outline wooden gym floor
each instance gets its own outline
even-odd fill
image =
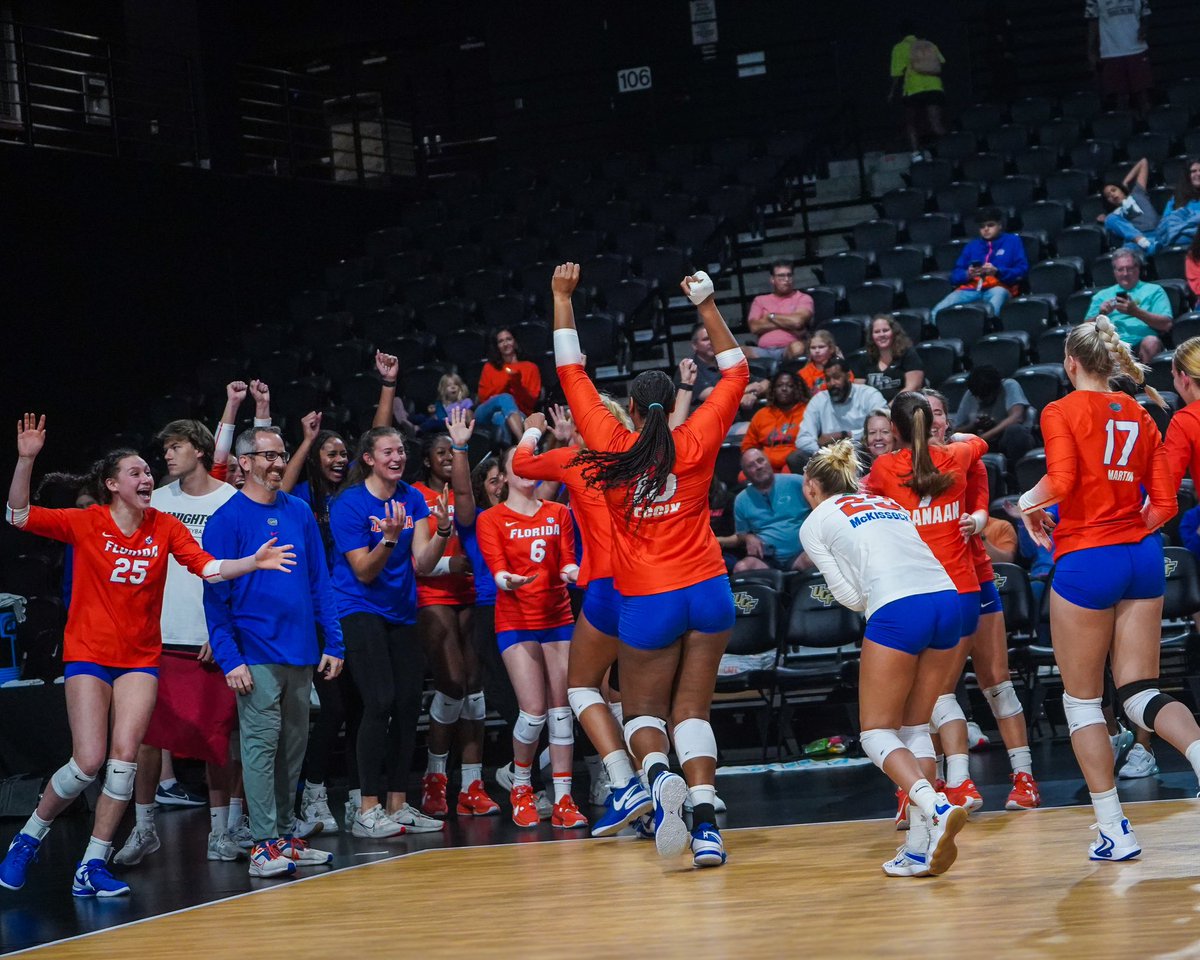
[[[310,868],[302,881],[263,882],[261,890],[36,949],[37,958],[123,958],[175,960],[182,954],[216,960],[268,954],[297,958],[345,956],[518,956],[524,959],[576,957],[918,957],[970,953],[1001,958],[1200,958],[1200,800],[1163,800],[1126,805],[1144,851],[1143,859],[1118,865],[1086,860],[1093,811],[1088,806],[978,815],[961,835],[959,862],[942,878],[890,879],[879,868],[901,840],[887,819],[726,830],[730,862],[720,869],[693,870],[688,857],[660,861],[650,844],[630,838],[431,849],[330,873]],[[104,903],[81,902],[78,909],[104,910]]]

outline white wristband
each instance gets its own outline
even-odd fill
[[[6,503],[6,518],[7,522],[14,526],[19,528],[24,526],[28,519],[30,512],[30,508],[28,504],[24,508],[15,509]]]
[[[744,353],[740,347],[734,347],[717,354],[716,359],[719,370],[726,370],[737,366],[738,364],[746,362],[746,358]]]
[[[532,447],[536,448],[542,436],[542,431],[534,427],[527,427],[520,439],[519,443],[523,444],[531,440]]]
[[[568,583],[571,582],[569,578],[572,573],[577,574],[579,569],[578,564],[570,564],[563,567],[560,572],[560,576],[563,581]]]
[[[511,592],[514,588],[508,585],[508,577],[511,576],[507,571],[499,571],[494,576],[494,581],[499,589]]]
[[[1036,508],[1031,495],[1033,491],[1030,490],[1020,496],[1018,502],[1018,506],[1023,513],[1029,513]]]
[[[556,366],[563,366],[582,363],[582,352],[577,331],[573,328],[554,329],[553,337]]]
[[[209,582],[213,583],[222,582],[223,578],[220,571],[221,564],[220,560],[214,559],[205,565],[201,574],[202,578]]]
[[[253,426],[256,428],[267,428],[272,426],[272,420],[270,417],[266,418],[259,418],[255,417],[253,421]]]
[[[701,270],[694,274],[695,282],[689,284],[688,297],[694,305],[698,305],[714,293],[714,284],[711,278],[706,272]]]

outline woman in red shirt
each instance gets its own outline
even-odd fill
[[[503,436],[503,430],[506,424],[514,441],[519,439],[523,430],[523,417],[536,409],[542,390],[540,371],[536,364],[520,358],[520,348],[512,331],[504,326],[493,331],[489,336],[487,345],[488,359],[481,370],[475,416],[489,426],[497,437]]]
[[[1106,662],[1110,662],[1118,699],[1128,717],[1143,730],[1154,732],[1184,752],[1200,777],[1200,729],[1189,709],[1158,690],[1161,624],[1165,578],[1161,538],[1154,533],[1178,511],[1167,454],[1153,419],[1131,396],[1110,389],[1111,379],[1122,374],[1143,385],[1145,367],[1137,362],[1106,316],[1072,328],[1065,345],[1064,367],[1076,391],[1046,407],[1041,417],[1048,473],[1018,500],[1026,527],[1035,542],[1054,551],[1056,565],[1051,585],[1050,618],[1056,658],[1064,685],[1063,705],[1075,753],[1088,785],[1100,833],[1088,851],[1092,860],[1117,861],[1139,856],[1141,849],[1124,815],[1114,784],[1112,754],[1101,706]],[[1059,520],[1056,527],[1044,508],[1059,504]],[[1161,401],[1152,387],[1144,391]]]
[[[72,892],[77,897],[111,897],[129,894],[129,886],[107,870],[113,835],[133,794],[137,754],[156,702],[161,644],[160,619],[169,555],[195,574],[214,582],[239,577],[259,569],[287,571],[295,563],[291,545],[276,546],[273,537],[251,557],[219,561],[201,549],[187,528],[176,518],[149,506],[155,481],[146,462],[133,450],[116,450],[95,463],[87,476],[52,475],[46,478],[88,490],[97,502],[86,509],[53,510],[30,505],[29,490],[34,461],[45,442],[45,419],[27,413],[17,427],[18,460],[8,495],[7,520],[20,529],[73,545],[72,601],[64,634],[65,694],[72,737],[72,758],[53,775],[33,815],[12,841],[0,869],[0,886],[19,890],[51,824],[105,768],[104,788],[97,802],[92,836],[75,871]]]

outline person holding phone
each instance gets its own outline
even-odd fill
[[[1101,314],[1109,317],[1120,338],[1143,363],[1148,363],[1165,348],[1159,335],[1172,329],[1172,311],[1166,291],[1160,285],[1143,281],[1140,276],[1141,260],[1136,252],[1124,247],[1113,254],[1111,262],[1116,284],[1096,291],[1084,319],[1092,320]]]
[[[1028,274],[1028,263],[1022,241],[1018,235],[1004,232],[1003,212],[997,207],[984,207],[975,215],[980,235],[963,247],[949,280],[957,287],[934,307],[931,315],[934,320],[942,309],[952,306],[981,302],[990,305],[993,315],[998,316],[1009,296],[1018,294],[1020,284]]]

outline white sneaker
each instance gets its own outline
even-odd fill
[[[498,785],[506,794],[511,793],[515,780],[515,776],[513,768],[513,762],[509,763],[496,769],[495,774],[495,778]]]
[[[1128,819],[1122,819],[1120,824],[1111,827],[1093,824],[1092,828],[1098,830],[1098,835],[1089,848],[1089,859],[1093,860],[1118,862],[1131,859],[1140,855],[1141,849],[1131,829]]]
[[[280,840],[277,847],[281,856],[292,861],[298,866],[329,865],[333,860],[333,853],[310,847],[304,840],[289,837]]]
[[[145,856],[159,850],[161,845],[155,826],[151,824],[136,826],[129,836],[122,848],[113,857],[113,863],[117,865],[130,866],[139,864]]]
[[[326,789],[323,785],[313,788],[305,788],[301,803],[301,815],[304,821],[321,824],[321,833],[330,834],[339,832],[340,827],[330,811]]]
[[[1136,779],[1149,777],[1159,774],[1159,769],[1154,754],[1138,742],[1132,747],[1118,773],[1119,779]]]
[[[233,862],[247,855],[246,851],[225,832],[212,831],[208,836],[207,857],[208,861],[216,861]]]
[[[591,781],[589,792],[589,801],[593,806],[603,806],[612,789],[612,784],[605,767],[601,764],[596,776]]]
[[[982,731],[978,724],[974,721],[967,721],[967,727],[968,745],[970,751],[978,751],[987,748],[990,744],[990,739]]]
[[[947,871],[954,863],[958,854],[955,838],[968,821],[968,812],[965,808],[953,805],[943,793],[939,793],[934,815],[930,819],[929,833],[930,837],[928,859],[930,875],[939,875]]]
[[[651,794],[654,804],[654,823],[656,848],[660,856],[675,857],[690,845],[691,835],[681,816],[682,807],[687,795],[687,786],[682,777],[669,771],[660,774],[652,785]]]
[[[445,821],[427,816],[411,805],[407,803],[393,813],[387,815],[393,822],[402,826],[405,833],[423,833],[444,831]]]
[[[727,806],[718,793],[714,800],[714,811],[718,814],[727,812]],[[694,812],[689,793],[689,799],[685,801],[684,806],[685,812],[690,813]]]
[[[926,876],[930,874],[927,852],[910,851],[906,844],[902,844],[897,850],[896,856],[882,865],[883,871],[889,876]]]
[[[323,831],[323,825],[321,821],[314,821],[293,817],[289,829],[289,835],[301,839],[306,839]]]
[[[910,158],[912,163],[919,163],[924,161],[925,157],[923,152],[918,150],[919,151],[913,151]]]
[[[381,805],[377,804],[365,813],[360,812],[356,813],[353,823],[351,832],[354,837],[374,839],[384,839],[401,835],[405,833],[405,827],[388,817],[384,811]]]
[[[1135,738],[1133,732],[1118,725],[1119,729],[1118,734],[1109,737],[1112,746],[1114,758],[1114,769],[1118,769],[1123,763],[1135,742]]]
[[[1144,250],[1148,250],[1151,245],[1151,241],[1144,236],[1138,236],[1135,241],[1138,246]]]
[[[352,826],[356,815],[359,809],[359,804],[352,799],[348,799],[345,803],[344,808],[344,822],[348,827]]]
[[[549,798],[545,790],[535,792],[535,798],[536,808],[540,819],[544,820],[552,818],[554,803]]]
[[[249,850],[255,845],[251,833],[248,815],[242,815],[235,826],[228,831],[228,835],[238,846],[244,850]]]

